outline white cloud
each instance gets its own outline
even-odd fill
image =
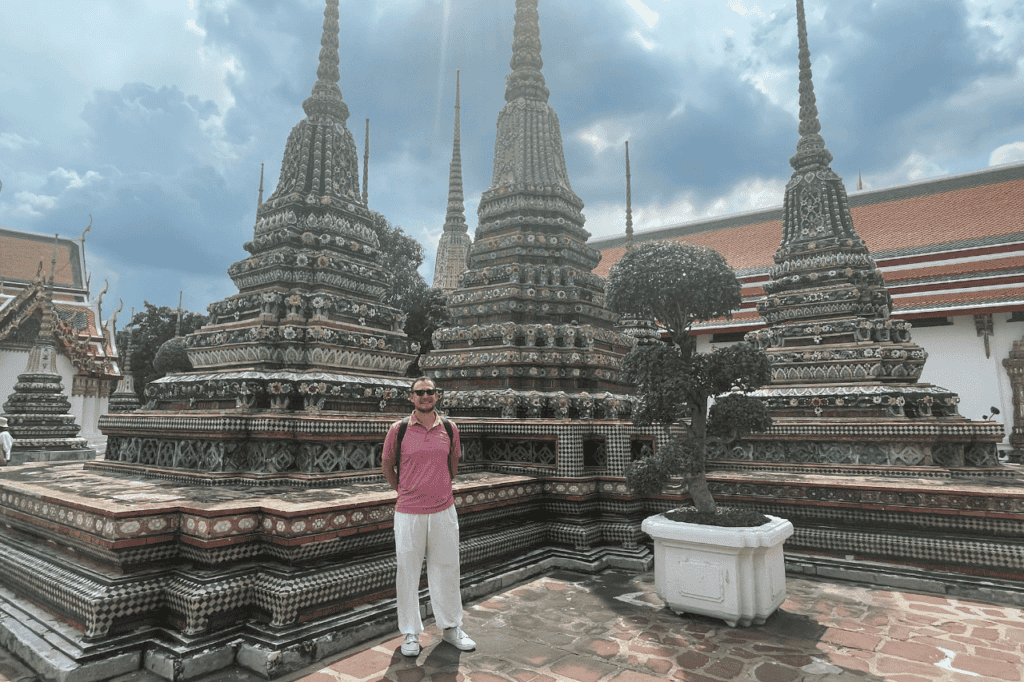
[[[190,31],[201,37],[206,37],[206,32],[204,28],[199,27],[194,19],[191,18],[186,21],[186,28]]]
[[[629,35],[647,51],[652,51],[657,45],[653,42],[647,39],[641,35],[639,31],[634,31]]]
[[[627,3],[642,21],[646,24],[648,28],[654,28],[659,20],[659,14],[648,7],[640,0],[626,0]]]
[[[101,180],[102,176],[98,173],[94,171],[87,171],[84,175],[80,176],[76,171],[64,169],[63,167],[59,167],[50,173],[50,177],[59,179],[67,182],[65,189],[77,189],[86,186],[87,184]]]
[[[57,197],[45,195],[39,195],[24,191],[15,195],[16,205],[13,211],[15,215],[26,217],[40,217],[47,211],[53,208],[57,202]]]
[[[741,16],[745,17],[749,15],[754,15],[764,19],[764,13],[756,4],[749,7],[741,0],[730,0],[729,4],[729,8]]]
[[[914,150],[898,167],[882,172],[863,176],[862,179],[865,190],[903,185],[949,174],[949,170],[941,166],[935,161]],[[855,181],[851,185],[856,186]]]
[[[630,130],[622,123],[607,120],[595,123],[589,127],[581,130],[576,134],[577,138],[589,146],[596,156],[610,148],[623,147],[625,141],[630,139]]]
[[[779,180],[765,180],[755,178],[740,182],[723,195],[705,202],[699,203],[694,192],[682,193],[665,205],[657,203],[642,205],[634,204],[632,214],[634,231],[643,231],[716,217],[781,206],[786,182]],[[596,239],[624,234],[625,229],[624,189],[622,203],[609,202],[588,206],[585,211],[587,218],[586,226]]]
[[[26,146],[36,146],[40,144],[39,140],[31,139],[26,139],[15,133],[2,133],[0,136],[0,147],[14,151]]]
[[[1024,162],[1024,141],[1018,141],[1016,142],[1000,146],[991,153],[989,161],[990,166]]]
[[[1020,4],[1019,0],[967,0],[966,5],[970,23],[975,27],[990,30],[990,35],[980,42],[979,48],[1003,55],[1017,55],[1024,40],[1024,24],[1013,18],[1019,10]],[[990,38],[994,35],[995,39]]]

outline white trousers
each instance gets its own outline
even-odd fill
[[[419,584],[423,562],[426,558],[429,594],[435,622],[439,628],[461,627],[463,610],[460,588],[459,526],[454,504],[447,509],[431,514],[411,514],[396,512],[394,516],[394,530],[396,543],[397,565],[396,581],[398,626],[402,634],[419,634],[424,630],[419,608]]]

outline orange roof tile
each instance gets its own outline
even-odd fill
[[[39,235],[0,228],[0,280],[29,282],[36,278],[42,263],[42,273],[48,279],[54,254],[54,237]],[[60,237],[57,241],[54,275],[55,284],[59,286],[84,289],[81,269],[80,246],[76,241]]]
[[[858,193],[850,197],[851,212],[856,230],[876,257],[889,253],[938,246],[1010,236],[1024,232],[1024,164],[873,192]],[[707,246],[719,251],[736,270],[763,269],[771,265],[773,256],[780,244],[782,231],[781,209],[774,209],[637,233],[633,241],[666,238]],[[591,241],[592,246],[602,252],[602,259],[594,272],[604,277],[625,251],[622,237]]]
[[[993,273],[1024,269],[1024,256],[1015,256],[1006,258],[948,263],[942,265],[928,266],[898,270],[884,271],[884,280],[889,285],[928,278],[940,278],[964,274],[968,272],[978,276],[987,276]]]

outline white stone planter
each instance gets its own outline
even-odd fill
[[[674,612],[699,614],[720,618],[733,627],[761,624],[785,601],[786,591],[783,542],[795,532],[789,520],[769,516],[770,522],[758,527],[733,528],[674,522],[660,514],[644,519],[641,529],[654,539],[655,555],[655,581],[658,594]]]

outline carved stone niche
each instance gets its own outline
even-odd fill
[[[1014,459],[1021,461],[1021,452],[1024,448],[1024,339],[1015,340],[1008,357],[1001,362],[1011,382],[1013,402],[1013,424],[1009,440],[1014,449]]]

